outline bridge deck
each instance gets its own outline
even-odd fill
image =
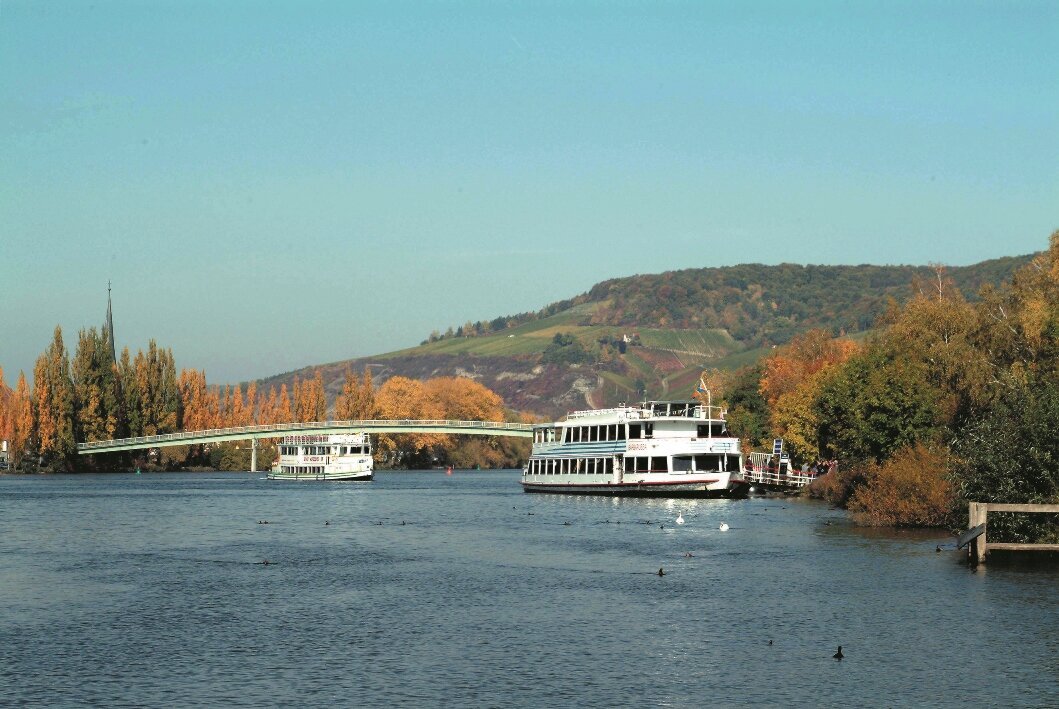
[[[533,426],[529,424],[501,422],[444,420],[359,420],[355,421],[324,421],[258,425],[194,431],[81,443],[76,444],[80,455],[117,451],[183,445],[192,445],[211,442],[268,438],[278,438],[288,435],[307,433],[323,434],[356,432],[375,433],[434,433],[531,437]]]

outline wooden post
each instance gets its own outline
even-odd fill
[[[978,540],[978,563],[985,564],[987,553],[987,542],[988,530],[987,521],[989,508],[987,503],[979,503],[979,524],[986,524],[986,528]]]
[[[985,503],[969,502],[969,526],[973,528],[979,525],[987,523],[987,509]],[[975,562],[981,564],[985,562],[986,556],[986,540],[987,534],[984,532],[974,540],[972,556]]]

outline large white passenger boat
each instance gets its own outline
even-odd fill
[[[572,412],[563,421],[534,427],[533,451],[521,479],[525,492],[536,492],[674,497],[746,497],[750,485],[742,477],[743,466],[739,439],[728,434],[723,410],[693,401],[655,401],[636,406],[623,405],[613,409]]]
[[[369,434],[356,434],[296,435],[284,437],[279,447],[279,461],[268,475],[268,479],[287,480],[367,481],[373,479],[373,462]]]

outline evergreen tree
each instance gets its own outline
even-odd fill
[[[123,403],[122,407],[129,436],[136,437],[144,435],[143,409],[141,389],[136,374],[136,367],[130,359],[129,348],[124,347],[118,365],[118,371]]]
[[[104,440],[116,437],[121,417],[121,407],[118,398],[118,386],[105,333],[100,333],[94,328],[80,331],[78,346],[72,365],[76,408],[77,436],[79,440],[87,441]]]

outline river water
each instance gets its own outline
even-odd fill
[[[0,705],[142,707],[199,706],[822,706],[1059,706],[1059,573],[1055,566],[991,564],[987,571],[969,571],[947,537],[864,533],[821,503],[771,498],[736,501],[668,501],[523,494],[515,471],[382,473],[371,483],[268,482],[258,473],[0,477]],[[831,659],[840,643],[846,659]]]

